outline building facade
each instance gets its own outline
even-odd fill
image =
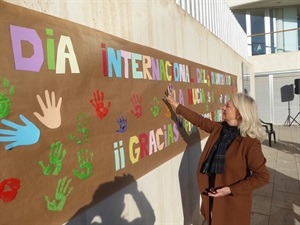
[[[249,61],[253,64],[253,68],[255,77],[255,94],[258,105],[260,115],[263,120],[270,121],[276,124],[291,125],[299,125],[300,121],[300,104],[299,87],[298,83],[300,78],[300,8],[299,1],[290,0],[284,1],[243,1],[243,5],[240,1],[232,1],[228,0],[227,3],[230,7],[236,18],[247,35]]]

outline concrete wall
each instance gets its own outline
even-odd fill
[[[241,65],[242,61],[251,67],[251,65],[225,44],[184,11],[172,0],[103,0],[99,1],[93,0],[34,0],[27,1],[21,0],[5,0],[5,1],[48,14],[81,24],[120,37],[129,41],[151,47],[179,57],[183,58],[232,74],[238,75],[238,89],[241,90]],[[196,171],[197,163],[201,153],[200,149],[205,145],[205,140],[192,146],[188,146],[186,151],[138,180],[137,187],[150,203],[155,215],[155,224],[201,224],[202,220],[199,216],[199,196],[196,183]],[[150,224],[152,219],[144,215],[129,190],[133,190],[134,186],[115,194],[74,219],[71,224],[93,224],[99,224],[103,222],[100,212],[105,211],[106,206],[115,202],[119,195],[125,195],[125,208],[122,215],[118,215],[121,222],[123,217],[130,221],[138,217],[144,217],[143,224]]]
[[[296,71],[300,72],[300,51],[297,51],[293,52],[289,52],[273,54],[254,56],[249,57],[249,59],[250,63],[254,65],[254,73],[260,75],[258,74],[263,74],[267,75],[268,74],[279,73],[292,72],[296,72]]]

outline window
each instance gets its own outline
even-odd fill
[[[256,11],[252,11],[250,12],[251,18],[251,25],[252,45],[252,55],[258,55],[265,54],[266,52],[266,48],[265,37],[264,32],[265,34],[264,12],[263,10],[260,10]]]

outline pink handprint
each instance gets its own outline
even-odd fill
[[[131,113],[137,118],[139,118],[142,114],[142,104],[141,106],[142,99],[141,97],[137,95],[133,95],[131,98],[132,106],[133,104],[134,109],[131,110]]]
[[[101,96],[98,90],[93,93],[94,97],[94,101],[93,99],[90,99],[90,102],[93,106],[96,111],[97,115],[100,119],[102,119],[107,115],[109,110],[108,111],[109,106],[110,108],[111,102],[108,102],[107,107],[104,106],[104,94],[105,93],[101,92]]]

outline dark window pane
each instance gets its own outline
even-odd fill
[[[234,14],[234,15],[236,19],[237,20],[244,31],[246,34],[246,17],[245,12],[238,12]]]
[[[251,11],[250,16],[251,14],[251,25],[252,45],[252,55],[257,55],[264,54],[266,53],[265,38],[265,34],[264,36],[265,31],[264,16],[264,11]]]

